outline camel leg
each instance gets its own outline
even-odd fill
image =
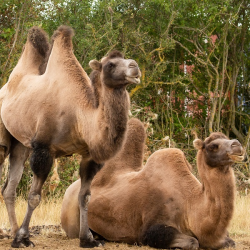
[[[22,145],[22,144],[16,141],[12,143],[10,151],[9,160],[10,165],[9,170],[8,177],[2,191],[8,214],[11,227],[11,234],[14,235],[17,231],[19,227],[18,227],[15,210],[15,205],[16,189],[20,181],[23,172],[24,166],[24,164],[29,154],[30,150]]]
[[[82,160],[80,166],[80,170],[81,186],[78,198],[80,211],[80,231],[79,235],[80,241],[80,247],[89,248],[95,247],[98,246],[102,246],[101,242],[96,241],[93,236],[89,229],[88,222],[88,206],[90,199],[90,186],[93,179],[96,173],[100,170],[103,165],[102,164],[98,164],[91,160],[87,162]]]
[[[2,174],[2,170],[5,158],[5,147],[0,146],[0,181],[1,183]],[[4,230],[0,229],[0,239],[5,237],[6,236],[3,231]]]
[[[0,181],[1,183],[2,173],[3,163],[5,158],[4,157],[4,152],[2,152],[3,150],[2,149],[4,148],[0,147]]]
[[[5,158],[7,157],[6,148],[6,147],[0,145],[0,181],[1,183],[2,174],[2,170],[4,163]]]
[[[149,229],[147,229],[142,238],[142,241],[143,245],[149,245],[150,247],[166,249],[167,248],[171,248],[192,249],[197,249],[199,248],[199,244],[197,239],[179,232],[176,228],[169,226],[161,224],[151,226]]]
[[[15,237],[11,245],[12,247],[17,248],[26,246],[26,247],[30,246],[34,246],[33,242],[29,240],[29,230],[28,230],[31,217],[35,208],[39,205],[41,198],[41,190],[44,183],[51,169],[53,162],[53,158],[51,154],[50,150],[48,146],[40,143],[32,143],[33,150],[30,161],[31,168],[34,173],[33,179],[31,187],[28,198],[28,205],[25,217],[21,226],[17,232]]]

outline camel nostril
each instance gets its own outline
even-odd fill
[[[232,144],[231,143],[231,147],[237,147],[241,146],[240,142],[238,140],[234,140]]]
[[[136,62],[130,62],[129,67],[130,68],[134,68],[138,67],[138,66]]]

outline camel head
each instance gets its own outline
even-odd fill
[[[222,133],[218,132],[213,132],[208,138],[207,137],[203,143],[203,141],[199,139],[195,139],[194,142],[194,146],[197,150],[201,150],[203,152],[205,161],[208,166],[212,167],[219,167],[230,166],[236,161],[241,161],[243,160],[245,156],[245,152],[242,146],[239,141],[235,139],[231,140],[226,136]]]
[[[203,143],[203,141],[199,139],[195,139],[194,142],[194,146],[197,150],[201,150],[205,157],[205,163],[211,167],[221,167],[231,165],[236,161],[243,161],[245,156],[245,152],[242,146],[238,140],[229,140],[229,138],[222,133],[218,132],[214,132],[208,138],[207,137]]]
[[[101,79],[104,84],[108,87],[113,88],[120,88],[128,85],[129,84],[139,84],[140,82],[141,72],[139,68],[137,63],[134,60],[130,59],[124,59],[124,56],[118,51],[111,51],[106,57],[102,58],[100,62],[96,60],[91,60],[89,64],[92,69],[100,72]]]

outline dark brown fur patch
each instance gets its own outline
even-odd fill
[[[109,52],[107,56],[107,57],[111,59],[112,58],[118,58],[116,57],[124,58],[124,55],[119,51],[115,50],[110,52]]]
[[[145,233],[142,239],[142,243],[143,245],[147,245],[154,248],[160,248],[164,249],[169,248],[175,238],[177,233],[178,233],[177,229],[173,227],[164,225],[162,224],[158,224],[151,226]]]
[[[54,33],[52,37],[52,45],[54,41],[54,40],[58,38],[60,35],[63,39],[64,37],[64,45],[68,47],[72,47],[72,40],[71,42],[73,35],[74,37],[74,32],[72,28],[68,26],[64,25],[61,25]]]
[[[43,30],[40,28],[35,26],[30,29],[28,35],[28,39],[34,47],[39,53],[41,56],[45,58],[46,54],[49,49],[49,44],[48,37],[44,30]]]
[[[211,133],[209,137],[205,140],[205,143],[208,144],[215,140],[220,138],[223,139],[229,139],[227,136],[220,132],[215,132]]]

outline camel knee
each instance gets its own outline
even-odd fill
[[[5,192],[5,190],[2,194],[5,202],[7,206],[7,204],[13,204],[15,203],[16,193],[10,192]]]
[[[158,248],[164,248],[162,249],[171,248],[194,249],[198,249],[199,245],[198,240],[193,237],[188,236],[179,232],[176,228],[169,226],[161,224],[157,224],[152,226],[144,233],[144,234],[142,238],[142,244],[147,245],[151,247]]]
[[[28,199],[28,203],[31,208],[34,209],[38,206],[41,200],[41,196],[38,194],[30,194]]]
[[[88,206],[90,201],[91,195],[89,191],[88,191],[84,194],[79,194],[79,199],[78,197],[79,202],[79,206],[83,208],[84,210],[88,210]]]

